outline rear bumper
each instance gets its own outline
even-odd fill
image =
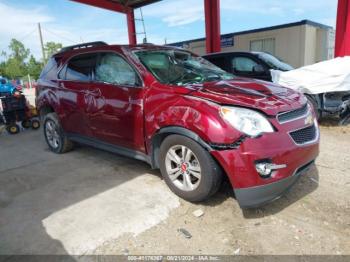
[[[252,187],[248,188],[234,189],[235,196],[241,208],[252,208],[264,205],[279,198],[284,194],[297,182],[301,175],[308,171],[309,168],[313,165],[314,161],[313,161],[296,170],[296,171],[293,175],[279,181],[264,185],[260,186]]]

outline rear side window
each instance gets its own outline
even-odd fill
[[[236,57],[232,59],[232,67],[235,73],[236,72],[244,72],[253,73],[254,71],[254,67],[258,65],[253,59],[247,57],[239,56],[241,57]]]
[[[57,79],[58,61],[59,59],[56,57],[51,57],[45,66],[40,75],[39,79],[53,80]]]
[[[59,75],[60,79],[62,79],[70,81],[80,81],[84,82],[91,81],[92,77],[92,72],[94,68],[96,63],[96,59],[97,55],[94,53],[90,53],[88,54],[84,54],[76,56],[70,59],[66,66],[63,68]]]

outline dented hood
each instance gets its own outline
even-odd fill
[[[224,105],[240,106],[257,109],[269,115],[275,115],[280,112],[288,111],[299,108],[306,103],[306,99],[304,95],[300,93],[269,82],[245,78],[236,78],[232,80],[225,80],[214,82],[208,82],[201,84],[192,85],[191,88],[195,90],[190,93],[191,96],[199,97],[205,99]]]

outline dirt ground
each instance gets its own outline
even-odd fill
[[[350,127],[339,127],[328,121],[321,125],[321,153],[314,167],[298,181],[289,193],[280,199],[260,209],[240,210],[229,185],[225,183],[218,194],[203,204],[191,204],[172,195],[164,185],[158,171],[153,171],[143,163],[86,147],[80,147],[70,153],[59,156],[49,153],[43,141],[41,131],[27,131],[15,136],[0,136],[0,219],[0,254],[70,254],[74,255],[93,254],[150,254],[214,254],[218,255],[247,254],[350,254]],[[205,213],[199,217],[194,216],[193,212],[199,209]],[[183,228],[188,233],[187,238],[183,232]]]

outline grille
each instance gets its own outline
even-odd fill
[[[307,114],[308,108],[307,104],[304,105],[304,106],[298,109],[292,111],[281,113],[277,116],[279,123],[283,123],[294,120],[303,116]]]
[[[313,141],[316,139],[317,131],[315,125],[313,125],[302,129],[291,132],[290,135],[296,144],[300,145],[308,143]]]

